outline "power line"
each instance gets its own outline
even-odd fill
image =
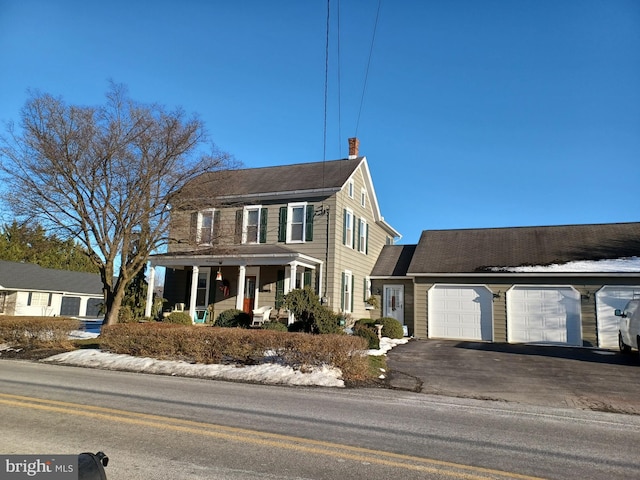
[[[375,20],[373,32],[368,60],[363,87],[360,105],[357,120],[355,132],[355,136],[357,137],[358,129],[362,110],[366,88],[369,71],[369,67],[370,67],[373,49],[376,33],[378,21],[381,5],[381,0],[378,0],[378,5]]]

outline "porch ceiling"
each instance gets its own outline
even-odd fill
[[[240,266],[283,265],[295,262],[309,268],[315,268],[322,264],[322,260],[297,252],[286,247],[275,245],[233,245],[235,246],[214,247],[191,251],[152,255],[150,261],[152,266],[163,266],[167,267],[184,266]]]

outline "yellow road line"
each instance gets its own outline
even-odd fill
[[[227,426],[102,407],[0,393],[0,404],[66,414],[116,422],[193,434],[264,446],[283,448],[312,454],[323,455],[350,460],[443,475],[466,480],[485,480],[489,478],[509,478],[521,480],[543,480],[537,477],[431,459],[321,441]]]

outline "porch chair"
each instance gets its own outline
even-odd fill
[[[253,315],[253,320],[251,326],[262,326],[262,324],[269,321],[269,317],[272,309],[272,307],[268,306],[264,306],[259,308],[252,311]]]
[[[207,318],[208,310],[206,309],[196,309],[194,316],[194,323],[198,324],[199,323],[205,323]]]

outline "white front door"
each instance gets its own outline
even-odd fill
[[[383,308],[383,316],[393,318],[403,325],[405,324],[404,317],[404,285],[384,285]]]

